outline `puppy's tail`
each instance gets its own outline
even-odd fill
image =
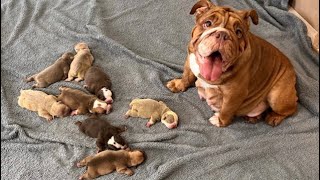
[[[34,79],[36,75],[34,75],[29,77],[28,77],[24,79],[26,81],[24,82],[29,82],[34,81]]]
[[[82,122],[78,121],[77,120],[74,124],[78,126],[81,126]]]

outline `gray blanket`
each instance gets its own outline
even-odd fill
[[[90,138],[79,132],[74,122],[83,119],[87,116],[78,116],[54,119],[50,124],[35,113],[19,107],[16,101],[21,89],[31,89],[31,83],[22,82],[25,77],[41,70],[50,65],[64,52],[71,51],[76,43],[83,41],[88,43],[95,58],[94,64],[103,68],[111,77],[115,99],[113,112],[102,117],[114,125],[127,125],[128,129],[123,135],[133,149],[138,148],[146,151],[147,159],[142,165],[132,169],[136,172],[130,177],[115,173],[104,176],[97,179],[205,179],[319,179],[319,55],[312,50],[310,40],[306,34],[306,27],[298,18],[288,12],[288,0],[236,0],[218,0],[213,2],[219,5],[225,5],[240,9],[255,9],[260,17],[258,25],[251,25],[252,32],[264,38],[276,46],[289,57],[297,73],[299,100],[298,112],[274,129],[263,122],[252,125],[239,118],[231,125],[225,128],[216,128],[207,121],[214,114],[205,103],[199,99],[195,87],[183,93],[172,94],[165,86],[168,80],[181,76],[194,19],[188,12],[197,0],[149,0],[145,1],[125,0],[41,0],[2,0],[1,5],[1,161],[1,178],[10,180],[17,179],[76,179],[84,172],[86,168],[76,168],[75,163],[88,155],[95,153],[95,139]],[[151,98],[164,101],[173,110],[178,113],[180,120],[178,128],[169,130],[160,122],[149,128],[145,127],[146,119],[132,118],[125,120],[124,115],[132,98]],[[58,94],[61,85],[82,89],[82,83],[68,83],[61,81],[41,90],[50,94]]]

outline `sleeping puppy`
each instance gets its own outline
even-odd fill
[[[83,80],[87,71],[91,66],[94,60],[94,57],[93,57],[87,44],[85,43],[79,43],[75,45],[75,50],[77,53],[74,57],[74,59],[71,64],[70,67],[70,69],[68,73],[68,78],[64,81],[71,81],[76,77],[78,77],[74,80],[78,82]]]
[[[36,84],[33,85],[32,88],[44,88],[49,86],[49,85],[59,81],[67,78],[70,67],[70,65],[74,57],[74,54],[70,52],[66,52],[68,53],[65,53],[57,60],[53,64],[37,74],[35,74],[25,80],[28,82],[32,81],[36,81]]]
[[[133,117],[150,118],[146,125],[148,127],[152,126],[152,125],[161,120],[161,121],[167,128],[172,129],[177,127],[178,123],[178,115],[169,108],[164,102],[151,99],[133,99],[129,105],[130,109],[126,112],[125,117],[126,118]]]
[[[188,55],[184,67],[182,78],[174,79],[167,83],[167,87],[173,92],[178,92],[185,91],[196,83],[198,90],[199,96],[206,99],[207,103],[215,113],[208,121],[216,127],[224,127],[230,125],[235,116],[244,116],[249,118],[258,119],[261,117],[262,113],[267,112],[265,120],[270,126],[277,126],[287,117],[294,114],[297,109],[296,75],[294,68],[287,57],[278,49],[265,40],[255,35],[250,32],[250,20],[256,25],[258,24],[258,15],[255,10],[235,10],[228,7],[222,7],[214,5],[208,0],[199,0],[192,8],[190,14],[195,14],[196,23],[192,31],[191,39],[188,48]]]
[[[96,144],[98,148],[98,152],[100,152],[106,149],[107,148],[113,150],[126,149],[127,145],[125,141],[120,135],[120,134],[126,130],[126,126],[120,127],[113,126],[106,121],[97,117],[96,115],[91,115],[90,117],[82,122],[78,120],[75,124],[78,126],[80,131],[88,136],[93,138],[97,138],[96,143]]]
[[[18,105],[22,107],[28,109],[32,111],[37,111],[39,116],[44,118],[48,121],[50,122],[54,117],[64,117],[69,115],[71,110],[69,107],[62,103],[63,102],[58,101],[56,97],[52,95],[48,95],[45,93],[41,91],[29,90],[22,90],[20,91],[20,95],[18,98]]]
[[[113,100],[112,97],[111,86],[112,84],[110,79],[108,75],[100,68],[96,66],[93,66],[89,68],[85,76],[84,81],[84,86],[90,93],[94,94],[100,99],[105,100],[108,104],[112,104]]]
[[[85,173],[79,178],[80,180],[89,179],[93,179],[97,177],[111,173],[116,170],[118,173],[125,174],[129,176],[133,175],[135,173],[128,167],[132,167],[140,165],[145,160],[145,156],[143,151],[137,150],[132,150],[128,151],[124,150],[114,151],[110,150],[106,150],[97,154],[89,156],[77,163],[77,167],[80,167],[87,166],[87,169]]]
[[[70,88],[66,87],[61,87],[58,89],[62,92],[58,95],[58,100],[69,106],[72,110],[71,116],[72,115],[84,114],[89,113],[95,113],[100,114],[105,113],[109,114],[111,107],[110,103],[109,105],[105,102],[99,99],[94,95],[88,94],[80,90]]]

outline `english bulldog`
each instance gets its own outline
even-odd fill
[[[297,109],[296,77],[294,68],[287,57],[274,46],[265,40],[249,32],[250,20],[256,25],[258,24],[258,15],[255,10],[237,10],[226,7],[217,6],[206,0],[200,0],[191,9],[190,14],[195,14],[196,23],[192,31],[192,38],[188,45],[188,55],[184,67],[182,78],[169,81],[166,86],[173,92],[180,92],[185,91],[191,86],[196,85],[200,98],[205,99],[207,103],[215,113],[208,121],[218,127],[224,127],[231,124],[234,116],[243,116],[249,118],[251,122],[255,122],[260,118],[262,113],[266,112],[265,121],[272,126],[277,126],[287,117],[294,114]]]

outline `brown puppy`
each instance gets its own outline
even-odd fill
[[[100,152],[106,149],[107,148],[113,150],[125,149],[127,148],[127,144],[124,139],[119,135],[126,130],[125,126],[120,127],[112,126],[111,124],[104,120],[99,118],[95,115],[91,115],[90,117],[86,119],[82,122],[78,120],[75,124],[78,126],[80,131],[88,136],[93,138],[97,138],[96,143],[96,144],[98,148],[98,152]]]
[[[74,57],[74,54],[70,52],[66,52],[68,53],[65,53],[57,60],[53,64],[37,74],[35,74],[32,76],[26,79],[27,82],[34,81],[37,83],[33,85],[32,88],[44,88],[49,86],[49,85],[59,81],[67,78],[70,67],[70,65]]]
[[[20,95],[18,98],[18,105],[22,107],[28,109],[32,111],[37,111],[39,116],[44,118],[48,121],[50,122],[54,117],[64,117],[70,114],[70,108],[64,104],[62,102],[58,101],[56,97],[52,95],[48,95],[45,93],[41,91],[29,90],[22,90],[20,91]]]
[[[190,14],[196,14],[196,24],[192,32],[192,37],[188,47],[188,56],[184,68],[182,79],[175,79],[168,82],[167,87],[173,92],[185,91],[197,81],[196,85],[199,89],[199,95],[207,100],[207,102],[216,113],[208,120],[214,125],[220,127],[227,126],[231,123],[234,116],[247,116],[253,118],[259,118],[267,108],[271,108],[266,117],[266,121],[270,126],[275,126],[281,123],[283,119],[295,113],[297,108],[297,98],[295,86],[296,82],[295,71],[288,58],[275,47],[266,41],[256,36],[249,31],[250,17],[254,24],[258,24],[258,15],[254,10],[244,11],[239,11],[226,7],[219,7],[206,0],[201,0],[193,6]]]
[[[138,165],[142,163],[145,159],[144,152],[142,151],[136,150],[128,151],[124,150],[114,151],[110,150],[106,150],[97,154],[89,156],[77,163],[77,167],[80,167],[87,166],[87,170],[86,171],[79,179],[93,179],[99,176],[105,175],[110,173],[116,170],[118,173],[125,174],[130,176],[134,174],[134,173],[129,167],[137,166]]]
[[[92,64],[94,60],[94,59],[87,44],[85,43],[79,43],[75,45],[75,50],[77,53],[74,57],[74,59],[71,64],[70,67],[70,69],[68,73],[68,78],[64,81],[71,81],[76,77],[78,77],[74,80],[78,82],[82,80],[83,80],[86,73],[89,68]]]
[[[85,76],[84,81],[84,86],[90,93],[94,94],[100,99],[105,100],[108,104],[112,104],[113,102],[111,88],[112,84],[109,76],[100,68],[96,66],[93,66],[89,68]]]
[[[71,115],[85,114],[90,112],[91,113],[99,113],[97,114],[107,113],[107,115],[110,111],[110,105],[109,105],[105,102],[99,99],[94,95],[91,95],[79,90],[66,87],[61,87],[58,89],[62,92],[58,96],[58,100],[69,106],[73,111],[72,111]]]

